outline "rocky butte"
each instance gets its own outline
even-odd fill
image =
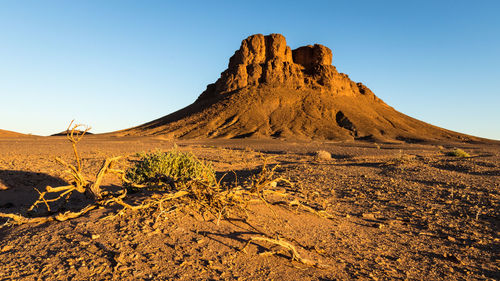
[[[355,83],[349,79],[347,75],[338,72],[332,64],[332,52],[329,48],[318,44],[301,47],[292,51],[290,47],[286,45],[286,38],[280,34],[273,34],[266,36],[258,34],[249,37],[242,42],[241,46],[230,59],[228,69],[221,74],[221,78],[214,84],[210,84],[205,92],[200,96],[199,100],[216,95],[238,90],[247,87],[258,86],[262,84],[279,88],[306,89],[312,89],[324,92],[328,91],[335,95],[347,95],[366,94],[374,96],[369,89],[360,83]]]
[[[412,118],[397,111],[383,102],[365,85],[353,81],[345,74],[338,72],[332,64],[332,50],[320,44],[304,46],[293,50],[287,45],[285,37],[279,34],[262,35],[257,33],[243,40],[240,47],[229,60],[228,67],[216,82],[209,85],[193,104],[171,114],[145,124],[129,129],[112,133],[117,136],[136,135],[163,135],[173,138],[284,138],[339,140],[404,141],[410,142],[446,140],[453,141],[478,141],[482,139],[443,129]]]

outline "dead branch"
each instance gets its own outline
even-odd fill
[[[274,165],[270,170],[268,167],[268,161],[273,157],[265,157],[260,155],[264,162],[260,173],[252,178],[250,192],[258,194],[265,202],[264,195],[264,190],[270,187],[275,187],[280,182],[284,182],[291,186],[293,184],[288,180],[284,178],[275,176],[276,169],[279,168],[279,164]]]
[[[334,217],[330,214],[327,212],[323,210],[319,210],[319,211],[300,202],[300,201],[296,199],[288,203],[291,207],[295,206],[303,209],[320,217],[326,218],[329,219],[333,219]]]
[[[0,217],[12,219],[15,224],[34,223],[42,223],[54,220],[55,219],[51,216],[52,217],[45,217],[27,218],[25,217],[20,215],[4,213],[0,213]]]
[[[27,211],[31,211],[40,204],[44,204],[49,212],[51,211],[49,203],[54,202],[66,197],[67,198],[75,191],[88,194],[93,199],[95,203],[87,206],[83,209],[77,212],[66,212],[47,217],[27,218],[20,215],[0,213],[0,217],[10,218],[16,223],[36,223],[56,220],[57,221],[63,221],[75,218],[80,216],[95,208],[104,204],[103,196],[110,193],[103,193],[100,187],[104,176],[109,173],[120,175],[124,178],[124,170],[113,169],[113,165],[121,158],[121,156],[105,159],[97,174],[94,182],[86,180],[82,172],[82,161],[77,149],[77,144],[81,141],[83,137],[91,128],[80,124],[73,124],[74,120],[70,122],[67,131],[67,138],[70,142],[72,146],[76,164],[76,166],[68,163],[57,156],[56,161],[66,168],[66,172],[72,177],[72,182],[70,185],[55,187],[47,186],[44,192],[34,189],[39,193],[39,197]],[[45,197],[49,194],[58,194],[56,198],[48,199]],[[118,196],[115,202],[120,202],[122,198]],[[86,127],[82,130],[76,130],[82,126]],[[122,195],[125,196],[126,192]]]
[[[103,179],[106,174],[111,172],[117,174],[121,173],[125,173],[123,171],[119,170],[112,169],[113,164],[121,158],[121,156],[110,158],[109,158],[104,161],[98,173],[97,174],[95,182],[91,184],[90,185],[87,190],[92,194],[93,198],[97,200],[101,200],[102,196],[100,186]]]
[[[60,213],[54,216],[54,219],[58,221],[65,221],[67,220],[76,218],[98,207],[97,203],[93,205],[89,205],[80,211],[78,212],[71,212],[69,211],[64,213]]]
[[[73,150],[77,164],[77,171],[80,173],[82,169],[82,166],[80,157],[76,148],[76,145],[81,141],[83,137],[91,128],[89,126],[81,124],[75,124],[71,127],[74,121],[75,120],[72,120],[69,125],[66,132],[67,132],[67,139],[71,142]],[[75,130],[80,127],[85,127],[83,131],[81,131]]]
[[[46,205],[48,211],[51,211],[50,208],[49,202],[53,202],[57,201],[66,195],[71,193],[72,191],[77,190],[75,186],[71,185],[68,186],[62,186],[54,188],[53,189],[50,185],[46,187],[46,191],[42,192],[41,193],[38,189],[34,189],[39,193],[39,197],[38,199],[28,210],[28,211],[32,211],[38,204],[43,203]],[[57,198],[51,199],[45,199],[45,195],[48,193],[56,193],[58,192],[62,192]]]
[[[272,238],[253,236],[255,237],[250,237],[250,238],[245,245],[240,251],[246,252],[246,248],[251,242],[256,241],[262,241],[277,245],[282,247],[288,250],[291,254],[291,259],[302,263],[306,265],[321,268],[325,268],[326,266],[308,259],[302,258],[300,254],[298,252],[295,246],[288,242],[284,240],[279,238],[277,239],[270,239]]]
[[[137,210],[145,209],[150,208],[154,206],[158,206],[162,204],[163,202],[172,200],[185,196],[189,194],[189,192],[182,190],[177,192],[165,194],[158,199],[154,200],[149,200],[139,205],[131,205],[123,201],[124,196],[117,197],[113,197],[104,202],[103,205],[107,205],[111,203],[115,203],[122,206],[126,209],[129,209],[134,211]]]
[[[51,221],[64,221],[76,218],[80,216],[97,207],[97,205],[89,205],[80,211],[76,212],[66,211],[68,212],[61,213],[51,216],[43,217],[27,218],[23,216],[14,214],[0,213],[0,217],[13,219],[14,224],[37,223],[43,223]]]

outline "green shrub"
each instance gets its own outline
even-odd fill
[[[168,189],[173,188],[180,183],[186,183],[192,181],[196,181],[204,183],[211,186],[216,184],[216,179],[215,172],[212,166],[198,159],[191,153],[180,152],[175,148],[170,151],[166,152],[157,151],[149,154],[145,153],[139,154],[140,159],[135,161],[135,165],[126,171],[126,179],[131,182],[126,185],[130,187],[145,186],[149,188],[164,189]]]
[[[463,150],[458,148],[456,149],[455,149],[447,153],[448,156],[452,156],[464,158],[466,157],[470,157],[470,154],[469,154]]]

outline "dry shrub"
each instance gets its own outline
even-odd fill
[[[44,192],[37,190],[39,197],[29,209],[30,211],[42,204],[46,207],[48,211],[51,211],[50,203],[66,199],[74,192],[78,192],[87,195],[94,203],[89,205],[78,211],[74,212],[70,211],[56,214],[51,216],[30,218],[19,215],[0,213],[0,217],[9,218],[15,223],[19,224],[26,223],[37,223],[56,220],[61,221],[76,218],[101,205],[105,205],[108,200],[117,195],[101,190],[100,186],[104,176],[110,173],[115,174],[122,175],[124,171],[113,169],[113,164],[122,157],[114,157],[106,159],[97,173],[95,181],[88,181],[83,174],[82,167],[82,161],[77,149],[77,144],[81,141],[83,137],[91,128],[80,124],[74,124],[72,120],[67,129],[67,138],[72,146],[75,159],[75,164],[71,164],[66,162],[57,156],[56,161],[68,169],[66,171],[71,177],[71,184],[64,186],[55,187],[47,186]],[[48,199],[46,195],[54,195],[57,197]],[[79,127],[84,127],[84,130],[78,130]]]
[[[218,221],[223,217],[228,216],[230,211],[235,209],[239,210],[243,203],[240,192],[234,188],[230,188],[221,184],[221,179],[217,182],[215,171],[211,164],[200,160],[191,153],[179,152],[176,147],[170,151],[166,152],[158,151],[147,154],[143,153],[139,155],[140,159],[135,161],[133,166],[125,171],[124,184],[128,190],[137,191],[144,189],[162,191],[168,191],[155,201],[163,203],[175,199],[179,199],[173,204],[180,204],[183,206],[188,206],[201,214],[210,213],[216,217]],[[159,206],[154,200],[146,203],[145,207]]]
[[[166,191],[155,198],[144,201],[141,205],[133,207],[119,200],[114,201],[130,209],[139,209],[163,206],[168,202],[177,207],[188,207],[204,215],[207,213],[211,214],[217,219],[217,223],[223,218],[227,218],[232,214],[242,215],[247,213],[247,206],[250,202],[261,201],[271,208],[271,204],[267,200],[266,195],[276,195],[282,198],[291,196],[285,192],[272,190],[281,182],[291,187],[291,183],[287,179],[277,176],[276,171],[279,165],[269,166],[270,158],[261,156],[264,162],[260,172],[252,176],[248,182],[242,186],[235,182],[221,184],[222,178],[217,180],[213,169],[210,164],[200,160],[190,153],[179,152],[175,148],[167,153],[157,152],[150,154],[143,154],[139,160],[134,161],[134,165],[126,171],[125,185],[137,192],[143,189],[162,191]],[[332,218],[329,214],[321,210],[316,210],[292,198],[286,205],[296,207],[324,218]],[[131,179],[142,179],[135,182]],[[156,171],[166,171],[166,173],[160,173]],[[157,172],[151,172],[149,168]]]
[[[196,181],[202,182],[208,185],[216,185],[216,177],[214,169],[210,164],[198,159],[191,153],[179,152],[176,146],[170,151],[164,153],[158,150],[150,154],[143,153],[139,154],[140,159],[136,161],[133,167],[127,169],[125,176],[128,180],[124,185],[133,190],[139,187],[145,187],[152,189],[167,190],[165,189],[175,188],[175,185],[183,182]]]
[[[463,150],[458,148],[455,149],[446,153],[447,156],[452,156],[461,158],[465,158],[470,157],[470,154]]]

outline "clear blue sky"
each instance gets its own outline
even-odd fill
[[[364,83],[386,102],[405,114],[448,129],[500,140],[500,1],[466,1],[452,0],[416,1],[192,1],[98,0],[77,1],[1,0],[0,8],[0,128],[19,132],[46,135],[64,130],[71,119],[91,125],[94,132],[106,132],[135,126],[168,114],[193,102],[209,83],[214,82],[226,67],[229,58],[240,45],[241,40],[252,34],[283,33],[292,49],[315,42],[332,48],[334,65],[353,79]]]

